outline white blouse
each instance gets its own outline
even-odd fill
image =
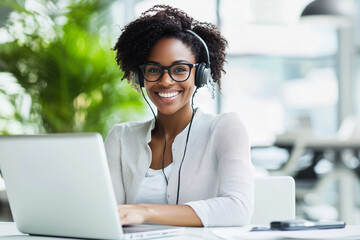
[[[204,114],[199,108],[195,113],[189,137],[186,155],[181,169],[179,197],[179,204],[185,204],[192,207],[201,220],[204,226],[241,226],[249,224],[253,209],[254,179],[254,168],[251,161],[249,139],[245,128],[238,114],[234,113],[226,113],[218,115]],[[105,142],[106,152],[116,197],[118,204],[131,204],[135,203],[145,176],[151,164],[152,152],[149,143],[151,139],[151,132],[155,125],[155,119],[143,122],[128,122],[115,125],[110,132]],[[169,204],[176,204],[178,184],[178,177],[180,165],[182,159],[189,125],[176,136],[172,145],[173,166],[168,179],[168,185],[166,191],[166,199]]]

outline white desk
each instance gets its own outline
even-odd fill
[[[227,239],[249,240],[262,239],[272,240],[279,239],[322,239],[326,240],[337,239],[335,240],[346,239],[350,240],[360,239],[360,226],[348,226],[344,229],[322,230],[294,231],[278,231],[256,232],[249,232],[247,227],[210,228],[186,228],[184,233],[179,235],[163,238],[157,238],[160,240],[176,240],[185,239],[189,240],[202,239],[214,240]],[[12,222],[0,222],[0,240],[52,240],[71,239],[69,238],[65,238],[45,237],[24,235],[17,231],[15,224]]]

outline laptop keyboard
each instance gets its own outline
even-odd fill
[[[123,231],[125,234],[128,233],[137,233],[147,231],[157,231],[161,230],[172,229],[173,227],[166,226],[150,225],[131,225],[129,226],[123,226]]]

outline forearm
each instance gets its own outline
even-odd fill
[[[139,224],[145,222],[161,224],[165,225],[184,226],[202,227],[203,225],[200,219],[195,212],[190,206],[184,205],[177,205],[155,204],[127,204],[125,205],[118,205],[119,214],[121,221],[123,225],[135,224]]]
[[[168,225],[185,226],[202,227],[203,225],[200,219],[195,212],[190,206],[186,205],[176,205],[154,204],[144,204],[144,206],[147,210],[148,214],[146,221],[149,222]]]

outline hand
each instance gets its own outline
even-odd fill
[[[125,205],[118,205],[118,210],[120,218],[122,225],[140,224],[146,221],[147,212],[147,208],[144,205],[140,204],[127,204]]]

